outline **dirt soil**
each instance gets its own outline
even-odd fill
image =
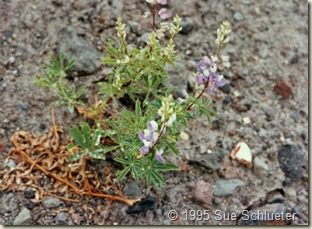
[[[184,20],[184,31],[176,37],[177,56],[177,70],[171,72],[172,77],[180,77],[185,87],[188,78],[195,70],[197,61],[215,50],[214,42],[217,29],[222,21],[227,20],[232,24],[231,42],[223,51],[230,56],[231,68],[222,72],[229,84],[213,94],[207,94],[214,101],[212,105],[220,115],[210,125],[203,117],[190,122],[190,128],[183,130],[186,134],[179,145],[180,158],[169,158],[181,164],[182,171],[164,174],[167,184],[158,190],[153,188],[150,194],[156,198],[157,206],[143,214],[126,214],[127,204],[115,201],[108,212],[105,224],[113,225],[183,225],[286,224],[308,224],[308,218],[308,6],[305,1],[293,0],[235,0],[196,0],[168,1],[168,12],[172,15],[179,14]],[[109,0],[71,0],[67,1],[53,0],[1,0],[0,7],[0,141],[5,147],[0,155],[1,171],[10,168],[3,164],[7,154],[13,146],[9,139],[15,132],[22,130],[40,135],[47,133],[52,125],[50,106],[57,97],[50,91],[36,86],[32,83],[41,63],[49,60],[49,54],[56,51],[63,29],[70,25],[74,27],[79,37],[84,39],[104,56],[103,46],[109,37],[115,39],[115,21],[119,16],[129,25],[127,29],[134,32],[127,37],[129,43],[141,44],[145,34],[151,31],[140,18],[148,8],[146,1],[124,0],[115,1]],[[0,192],[0,224],[7,225],[19,224],[38,225],[88,225],[101,224],[108,201],[101,198],[84,197],[77,203],[61,200],[49,205],[48,201],[37,203],[30,203],[28,192],[14,190]],[[246,220],[224,217],[229,213],[238,216],[244,211],[255,211],[288,212],[296,216],[287,222],[277,221]],[[253,169],[229,158],[230,152],[239,141],[244,141],[250,147],[253,157]],[[69,114],[65,107],[56,107],[56,122],[61,125],[66,135],[72,123],[80,121],[73,115]],[[105,65],[91,75],[78,77],[76,82],[92,87],[92,82],[103,77],[109,71]],[[193,220],[184,217],[186,210],[209,210],[210,220]],[[168,216],[170,210],[176,210],[180,217],[171,221]],[[123,189],[133,181],[129,177],[119,185]],[[147,193],[143,182],[139,183],[137,192]],[[19,161],[10,161],[13,170]],[[225,214],[219,219],[217,210]],[[124,105],[115,103],[118,108]]]

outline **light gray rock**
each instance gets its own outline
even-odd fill
[[[20,212],[16,217],[14,220],[13,225],[30,225],[31,223],[31,215],[30,211],[26,208],[23,208]]]
[[[124,189],[124,195],[129,196],[127,197],[137,198],[142,197],[142,193],[140,188],[139,187],[135,182],[130,182],[132,183],[127,184]]]
[[[95,72],[100,68],[101,64],[101,56],[99,52],[91,45],[85,40],[77,35],[74,28],[72,26],[68,26],[60,32],[61,35],[58,46],[58,52],[64,52],[67,61],[72,59],[76,59],[76,64],[71,70],[72,72],[76,72],[78,76],[89,75]]]
[[[219,179],[215,184],[215,186],[213,192],[215,196],[227,196],[232,195],[235,191],[235,189],[239,187],[243,187],[245,186],[245,182],[241,180],[237,179],[233,179],[229,180]]]
[[[238,21],[242,21],[244,19],[243,15],[239,12],[235,12],[233,16],[234,19]]]
[[[264,160],[259,157],[255,157],[253,162],[254,164],[254,170],[256,174],[260,175],[264,175],[268,174],[269,170],[269,166],[266,164]]]
[[[15,161],[11,159],[9,159],[7,166],[10,168],[14,168],[16,165]]]
[[[44,199],[42,203],[45,208],[55,208],[59,207],[61,203],[60,199],[53,197],[48,197]]]

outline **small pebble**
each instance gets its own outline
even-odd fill
[[[15,59],[16,61],[15,56],[14,58],[13,56],[9,58],[9,62],[13,64],[14,62],[15,64]]]
[[[182,131],[180,134],[180,138],[185,141],[188,141],[189,139],[189,135],[186,133]]]
[[[17,164],[13,161],[15,160],[9,159],[7,166],[10,168],[14,168],[16,165]]]
[[[244,19],[243,15],[239,12],[235,12],[233,16],[234,19],[238,21],[240,21]]]
[[[20,109],[25,110],[27,110],[29,108],[29,104],[27,103],[19,103],[18,105]]]
[[[233,93],[235,97],[239,97],[241,95],[239,91],[235,90]]]
[[[244,124],[250,124],[251,122],[250,118],[248,117],[244,117],[243,120]]]
[[[14,114],[9,117],[9,118],[11,122],[15,122],[18,121],[19,117],[18,115]]]
[[[43,123],[42,122],[39,126],[39,127],[41,130],[45,130],[46,129],[46,125]]]

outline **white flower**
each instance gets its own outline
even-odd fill
[[[170,127],[171,127],[173,123],[176,119],[176,115],[174,112],[173,114],[169,119],[167,123],[167,126]]]

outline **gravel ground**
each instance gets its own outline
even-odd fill
[[[172,80],[178,88],[187,88],[188,78],[196,68],[196,61],[214,51],[215,32],[222,21],[227,20],[232,24],[232,40],[223,52],[230,56],[231,68],[223,72],[229,83],[214,94],[209,95],[219,116],[210,125],[203,117],[192,121],[179,145],[181,157],[169,159],[180,164],[182,171],[164,174],[167,184],[158,190],[152,189],[151,193],[157,203],[144,214],[127,214],[128,205],[115,201],[109,210],[105,224],[113,225],[251,225],[308,224],[308,36],[308,5],[302,1],[296,0],[257,1],[253,0],[210,0],[169,1],[168,10],[171,15],[179,14],[183,19],[183,32],[177,36],[176,46],[179,56],[175,69],[169,69]],[[49,59],[49,54],[79,44],[83,45],[83,52],[73,50],[71,54],[80,56],[82,65],[77,68],[78,82],[92,88],[92,82],[101,78],[110,71],[104,66],[99,66],[98,61],[104,54],[102,47],[109,37],[115,38],[115,21],[120,16],[127,22],[128,42],[141,45],[150,30],[140,18],[148,5],[133,0],[107,1],[94,0],[90,1],[76,0],[65,1],[53,0],[40,1],[2,0],[0,4],[0,142],[4,145],[0,158],[1,162],[0,171],[17,166],[18,161],[11,160],[5,168],[3,162],[12,144],[9,139],[15,132],[22,130],[40,135],[47,133],[52,124],[50,107],[56,96],[44,89],[36,87],[32,82],[41,64]],[[31,201],[35,194],[30,190],[18,191],[14,189],[0,192],[0,225],[93,225],[102,223],[108,201],[100,198],[83,197],[80,203],[74,203],[47,196],[39,204]],[[239,141],[243,141],[250,147],[253,157],[253,169],[230,159],[230,152]],[[244,217],[243,212],[260,214],[265,211],[276,213],[286,212],[295,216],[289,222],[252,220]],[[121,185],[125,194],[146,195],[144,184],[134,184],[129,176]],[[56,110],[56,119],[65,131],[78,119],[68,114],[63,106]],[[186,211],[197,210],[202,213],[209,210],[209,220],[191,220],[190,215],[186,220]],[[180,217],[171,221],[167,216],[171,210],[176,210]],[[97,164],[95,169],[100,170],[103,164]]]

